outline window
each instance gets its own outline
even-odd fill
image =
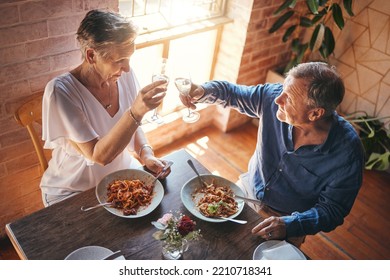
[[[216,50],[223,25],[231,21],[223,16],[225,1],[221,0],[146,0],[142,1],[132,0],[119,0],[119,12],[125,16],[129,16],[140,28],[140,35],[136,41],[137,50],[131,58],[131,65],[137,76],[141,87],[151,83],[152,76],[156,62],[163,57],[168,58],[168,72],[170,79],[167,94],[159,111],[159,115],[165,115],[183,108],[179,98],[179,94],[173,82],[181,68],[190,66],[192,80],[196,83],[201,83],[212,78]]]
[[[225,0],[119,0],[119,11],[124,15],[132,18],[140,27],[140,33],[142,34],[156,31],[176,26],[195,22],[220,16],[223,16],[225,8]]]

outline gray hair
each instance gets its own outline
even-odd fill
[[[323,62],[310,62],[300,64],[291,69],[287,74],[287,76],[291,76],[298,79],[304,79],[307,83],[307,87],[308,97],[310,101],[309,105],[315,108],[320,107],[325,109],[325,116],[329,116],[343,100],[345,89],[344,84],[340,76],[335,67]]]
[[[113,47],[129,46],[134,43],[134,41],[137,35],[137,28],[135,24],[118,14],[109,11],[91,10],[86,15],[82,21],[77,31],[77,39],[80,45],[84,57],[86,48],[92,48],[105,59],[109,59],[109,54]]]

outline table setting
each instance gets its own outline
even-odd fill
[[[252,228],[263,219],[240,198],[234,196],[245,196],[238,186],[222,177],[212,174],[191,155],[186,150],[182,149],[163,157],[172,164],[170,176],[162,180],[155,180],[155,176],[141,169],[121,170],[108,175],[95,188],[86,191],[6,225],[6,231],[19,255],[23,259],[103,259],[114,252],[121,251],[115,259],[140,260],[182,259],[187,260],[250,259],[272,259],[279,251],[279,256],[294,257],[293,252],[282,246],[276,247],[261,245],[265,240],[250,233]],[[141,180],[146,185],[153,186],[150,201],[145,206],[141,206],[135,213],[125,214],[122,209],[116,208],[117,202],[108,201],[107,186],[116,180],[130,180]],[[201,213],[195,194],[199,188],[203,192],[202,188],[218,193],[222,190],[215,187],[224,186],[226,201],[213,202],[205,207]],[[213,216],[220,211],[228,214],[220,216]],[[99,206],[83,212],[91,206]],[[194,174],[194,166],[199,174]]]

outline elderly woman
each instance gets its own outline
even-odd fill
[[[88,12],[78,28],[77,39],[81,47],[83,61],[78,67],[50,81],[44,91],[42,117],[45,148],[53,150],[48,169],[44,173],[40,184],[44,205],[48,206],[72,195],[94,187],[106,175],[116,170],[141,167],[141,163],[128,151],[136,151],[143,164],[154,173],[160,173],[166,162],[156,158],[140,126],[144,114],[158,106],[165,96],[166,81],[157,81],[139,90],[138,82],[129,64],[130,58],[135,50],[134,41],[137,35],[135,26],[119,15],[111,12],[93,10]],[[161,177],[166,177],[170,172],[169,168]]]

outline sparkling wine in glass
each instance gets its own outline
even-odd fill
[[[161,62],[157,67],[155,72],[153,73],[152,78],[152,82],[154,82],[160,80],[165,80],[167,83],[168,85],[169,81],[169,78],[167,74],[167,64],[168,60],[165,58],[163,58]],[[148,120],[150,122],[160,124],[164,123],[164,121],[162,117],[158,114],[157,108],[155,108],[153,112],[153,113]]]
[[[182,76],[175,79],[175,84],[180,94],[185,95],[183,96],[188,96],[190,92],[192,83],[189,75],[186,77]],[[193,111],[188,107],[188,114],[184,115],[183,116],[183,121],[189,123],[193,123],[199,120],[200,116],[199,112]]]

